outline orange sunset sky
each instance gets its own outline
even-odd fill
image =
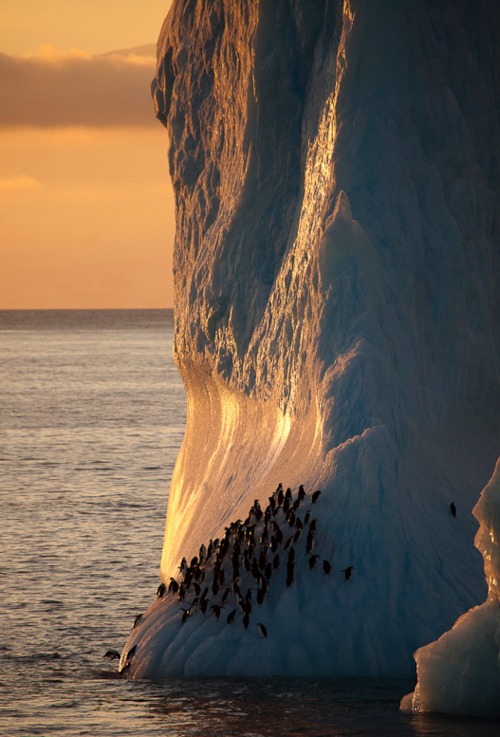
[[[173,200],[168,172],[166,131],[155,118],[149,90],[155,67],[155,42],[172,0],[22,0],[7,0],[0,7],[0,309],[85,308],[154,308],[173,306],[171,265],[174,230]]]

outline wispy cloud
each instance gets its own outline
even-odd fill
[[[43,128],[77,126],[107,127],[112,126],[156,126],[150,94],[150,83],[154,73],[155,62],[153,45],[134,49],[112,52],[104,55],[94,56],[77,49],[62,51],[50,46],[41,47],[36,53],[28,56],[11,56],[0,53],[0,128],[24,126]]]
[[[13,177],[7,178],[0,178],[0,192],[25,191],[41,190],[43,188],[41,183],[33,177],[22,175]]]

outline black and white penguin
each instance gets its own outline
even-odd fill
[[[344,581],[348,581],[351,579],[352,573],[355,569],[354,566],[349,566],[345,568],[347,569],[343,569],[340,571],[344,573]]]
[[[111,661],[120,658],[120,653],[116,650],[109,650],[102,656],[106,659]]]
[[[158,586],[157,591],[157,596],[158,598],[162,598],[166,592],[168,590],[163,582]]]
[[[308,561],[309,567],[311,570],[315,568],[317,559],[319,558],[319,555],[317,554],[313,554],[315,555],[310,556]]]

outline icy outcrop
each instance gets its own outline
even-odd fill
[[[415,691],[404,698],[401,705],[403,710],[418,712],[441,712],[457,714],[500,717],[500,486],[500,459],[492,478],[481,494],[480,500],[473,511],[481,526],[474,542],[483,556],[485,573],[488,586],[488,598],[482,605],[474,608],[460,617],[451,630],[432,643],[420,649],[415,653],[418,681]]]
[[[136,646],[128,670],[134,676],[282,673],[348,675],[412,675],[412,652],[450,627],[458,615],[485,598],[481,559],[472,544],[477,525],[470,512],[492,472],[499,449],[500,163],[499,11],[496,2],[351,0],[186,0],[175,2],[160,35],[157,78],[153,90],[157,114],[170,131],[170,168],[178,208],[175,259],[176,310],[175,357],[187,390],[188,422],[170,493],[160,577],[167,585],[185,555],[188,561],[232,522],[245,519],[255,498],[264,506],[277,485],[323,489],[315,544],[332,567],[330,576],[309,575],[305,552],[298,557],[294,585],[275,588],[247,629],[241,626],[241,610],[232,625],[195,609],[183,626],[181,604],[172,594],[159,598],[132,632],[124,652]],[[261,638],[255,623],[265,624],[269,637]],[[356,569],[348,582],[341,571],[350,565]]]

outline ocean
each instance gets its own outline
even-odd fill
[[[117,675],[116,664],[102,658],[107,649],[121,650],[136,615],[144,611],[155,596],[169,483],[184,431],[186,408],[184,390],[172,358],[173,315],[167,310],[0,311],[0,503],[1,543],[0,736],[183,737],[373,737],[498,737],[498,723],[449,717],[404,715],[398,711],[399,699],[414,686],[412,682],[386,679],[172,679],[164,682],[132,681]]]

